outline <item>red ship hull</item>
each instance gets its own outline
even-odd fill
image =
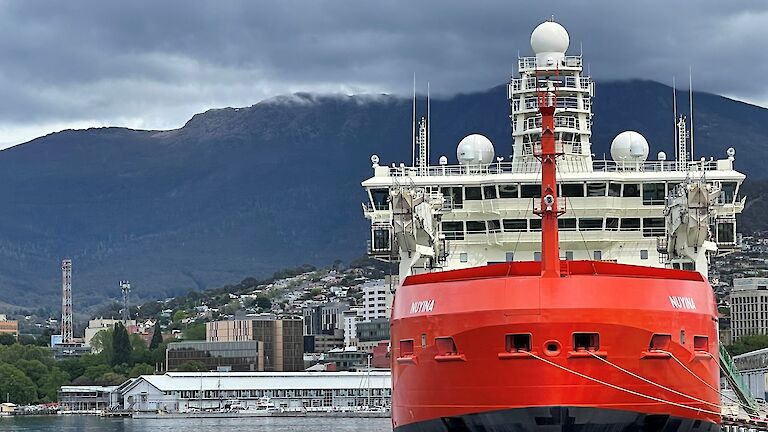
[[[400,431],[646,431],[716,431],[720,422],[717,314],[711,287],[698,273],[595,262],[565,262],[561,278],[542,278],[539,262],[499,264],[479,268],[411,276],[396,293],[392,319],[391,337],[393,350],[393,426]]]

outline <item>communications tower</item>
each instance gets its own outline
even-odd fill
[[[72,261],[68,259],[62,260],[62,320],[61,329],[62,343],[66,344],[74,342],[73,329],[72,287]]]
[[[128,321],[130,317],[129,310],[129,295],[131,288],[129,281],[120,281],[120,288],[122,293],[123,299],[122,320],[124,324]]]

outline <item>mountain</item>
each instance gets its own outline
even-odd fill
[[[60,259],[67,257],[74,260],[73,293],[76,309],[82,310],[119,297],[118,280],[132,281],[134,301],[159,298],[267,274],[279,268],[303,264],[327,264],[337,259],[348,260],[363,254],[368,230],[359,205],[364,198],[359,182],[371,175],[370,155],[376,153],[387,163],[410,160],[410,100],[386,95],[350,96],[323,96],[301,93],[267,100],[247,108],[214,109],[194,116],[180,130],[146,131],[117,128],[70,130],[45,136],[0,152],[0,306],[51,307],[56,310],[60,300]],[[634,129],[649,138],[652,155],[661,150],[673,155],[671,88],[648,80],[599,83],[594,104],[594,154],[606,154],[613,136],[623,130]],[[762,161],[768,160],[768,113],[766,109],[711,94],[696,93],[696,153],[721,158],[728,146],[737,147],[737,167],[754,178],[765,177]],[[511,151],[505,85],[486,90],[432,101],[432,160],[444,154],[455,160],[455,144],[468,133],[481,132],[493,140],[498,155],[507,156]]]

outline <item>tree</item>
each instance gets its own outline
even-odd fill
[[[25,375],[23,371],[10,364],[0,364],[0,394],[8,397],[11,402],[18,404],[29,404],[33,402],[37,399],[37,388],[30,378]]]
[[[193,372],[208,371],[204,364],[198,361],[189,361],[180,365],[177,369],[177,371],[184,372]]]
[[[159,322],[156,322],[153,331],[153,335],[149,347],[150,350],[154,350],[163,343],[163,339],[162,334]]]
[[[0,345],[12,345],[16,343],[16,338],[13,334],[9,333],[0,333]]]
[[[67,373],[56,367],[52,367],[49,371],[41,380],[38,384],[38,394],[40,399],[44,402],[52,402],[57,400],[60,387],[68,383],[71,377]]]
[[[206,340],[206,327],[205,323],[197,323],[189,326],[183,331],[184,339],[187,340]]]
[[[746,336],[742,336],[731,345],[726,347],[728,353],[733,356],[742,354],[764,348],[768,348],[768,335],[750,335]]]
[[[139,363],[133,366],[128,374],[129,378],[135,378],[141,375],[150,375],[155,372],[154,367],[148,364],[144,363]]]
[[[172,314],[172,319],[174,322],[178,322],[186,318],[187,317],[187,313],[182,310],[178,310]]]
[[[112,365],[118,365],[130,362],[131,358],[132,347],[128,333],[122,322],[118,322],[115,326],[112,341]]]
[[[96,378],[94,381],[96,385],[106,386],[113,385],[119,385],[126,381],[126,377],[124,375],[113,372],[110,371]]]

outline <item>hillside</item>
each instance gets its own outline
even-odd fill
[[[410,101],[391,96],[324,96],[299,94],[267,100],[250,107],[218,109],[196,115],[182,128],[170,131],[141,131],[116,128],[58,132],[0,152],[0,304],[30,307],[49,306],[56,308],[59,302],[59,262],[64,256],[74,259],[74,301],[80,310],[119,296],[118,280],[130,279],[136,300],[159,298],[240,280],[246,275],[270,275],[275,269],[307,263],[319,265],[360,256],[364,251],[367,229],[359,207],[364,197],[358,183],[370,174],[370,155],[377,152],[385,162],[410,160]],[[663,150],[672,155],[671,89],[661,84],[644,81],[599,83],[595,103],[594,154],[603,155],[615,134],[626,129],[638,130],[649,139],[652,154]],[[710,94],[697,94],[696,154],[720,157],[729,145],[737,148],[737,167],[755,178],[766,177],[761,165],[768,155],[768,110]],[[480,132],[491,138],[500,156],[510,154],[508,110],[505,86],[432,102],[433,161],[443,153],[455,160],[455,144],[467,133]]]

